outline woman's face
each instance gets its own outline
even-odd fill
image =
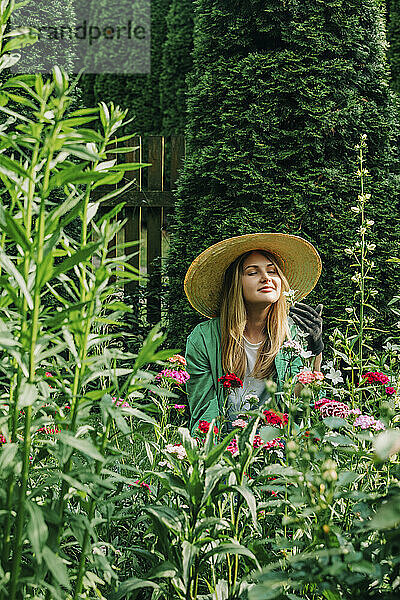
[[[246,304],[258,304],[266,306],[275,303],[279,298],[281,294],[282,282],[275,266],[271,261],[258,251],[253,251],[245,260],[243,264],[242,283],[244,300]]]

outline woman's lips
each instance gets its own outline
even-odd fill
[[[275,289],[271,288],[263,287],[265,288],[261,288],[259,291],[267,292],[274,291],[274,290]]]

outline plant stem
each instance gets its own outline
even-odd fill
[[[77,578],[75,588],[74,597],[73,595],[74,600],[78,600],[82,590],[83,577],[85,572],[86,556],[87,548],[89,540],[89,529],[86,528],[82,545],[82,549],[80,559]],[[100,452],[104,455],[105,450],[111,426],[112,419],[109,417],[103,434]],[[96,505],[96,500],[92,497],[90,500],[88,515],[89,524],[93,518]],[[100,474],[102,466],[102,461],[96,461],[96,475]]]

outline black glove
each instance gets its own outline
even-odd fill
[[[324,348],[324,344],[322,340],[322,320],[321,316],[323,307],[321,303],[315,309],[305,303],[297,302],[292,306],[290,307],[289,314],[293,320],[301,329],[303,331],[308,334],[307,339],[307,348],[314,355],[320,354]]]

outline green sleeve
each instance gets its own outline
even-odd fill
[[[219,416],[219,410],[216,387],[213,380],[209,358],[204,343],[203,337],[194,330],[187,338],[185,357],[186,361],[186,369],[190,377],[186,384],[186,388],[191,416],[190,423],[190,429],[192,433],[197,429],[200,420],[205,420],[209,422],[213,419]]]

